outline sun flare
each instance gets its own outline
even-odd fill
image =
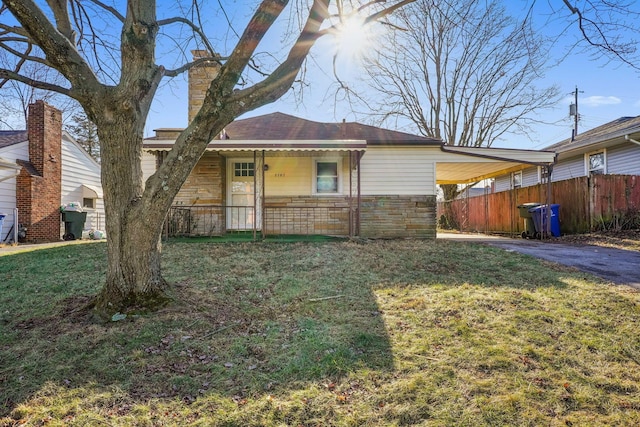
[[[360,16],[354,15],[335,25],[335,29],[334,33],[336,54],[344,57],[348,59],[358,59],[363,57],[373,46],[375,35],[372,29],[373,24],[364,22],[366,21]]]

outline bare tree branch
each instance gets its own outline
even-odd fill
[[[121,14],[114,8],[98,0],[88,0],[92,3],[109,12],[121,22],[124,23],[125,21],[125,17]]]
[[[75,43],[75,34],[71,27],[71,22],[69,16],[67,5],[67,0],[47,0],[47,3],[51,9],[54,15],[58,31],[63,35],[73,44]]]
[[[21,75],[10,70],[4,69],[0,69],[0,79],[2,79],[2,83],[0,86],[1,88],[7,80],[14,80],[35,88],[56,92],[68,96],[72,96],[70,89],[60,86],[37,80]]]
[[[33,0],[3,0],[3,3],[20,22],[25,30],[47,55],[50,61],[72,84],[77,89],[85,88],[88,84],[95,85],[99,84],[95,75],[84,59],[79,55],[70,41],[53,27],[51,23]]]
[[[197,34],[198,34],[201,40],[204,44],[207,51],[211,52],[215,51],[207,37],[202,30],[201,26],[198,26],[190,20],[183,17],[175,17],[167,19],[157,21],[158,26],[162,26],[169,25],[175,23],[182,23],[188,26]]]
[[[635,55],[637,51],[638,40],[630,37],[628,41],[624,41],[623,36],[637,34],[637,22],[640,17],[640,13],[631,9],[631,4],[625,4],[613,1],[603,1],[601,6],[590,0],[585,1],[580,8],[572,5],[569,0],[563,0],[564,5],[572,14],[577,16],[578,27],[582,37],[587,43],[603,53],[639,70],[638,59]],[[601,16],[601,12],[605,12],[605,17]],[[631,20],[631,24],[626,24],[627,20]]]

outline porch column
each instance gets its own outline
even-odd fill
[[[256,162],[257,154],[255,150],[253,152],[253,162],[254,168],[253,166],[254,171],[253,176],[254,180],[253,203],[254,214],[253,225],[253,239],[255,242],[256,238],[257,216],[257,174],[255,170],[257,164]]]
[[[261,213],[260,211],[261,217],[261,225],[263,240],[266,236],[265,210],[265,164],[266,166],[265,159],[265,150],[262,150],[261,155],[262,159],[261,172],[262,176],[261,185]]]
[[[352,200],[353,202],[352,180],[353,182],[352,175],[352,170],[353,164],[352,151],[349,151],[349,227],[348,231],[349,237],[353,237],[353,205]]]
[[[360,168],[361,158],[364,152],[358,152],[357,155],[357,207],[356,224],[356,228],[355,232],[356,236],[360,236],[360,226],[361,204],[361,175]]]

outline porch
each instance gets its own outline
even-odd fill
[[[272,235],[304,235],[353,236],[359,234],[360,190],[360,160],[366,146],[365,141],[302,141],[282,143],[252,143],[249,148],[245,142],[223,140],[216,144],[218,149],[207,151],[181,190],[168,214],[164,229],[164,236],[219,236],[231,233],[250,233],[264,237]],[[165,154],[160,150],[156,158],[160,158]]]

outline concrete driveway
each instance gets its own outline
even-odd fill
[[[518,252],[579,269],[597,276],[614,283],[628,285],[640,290],[640,252],[589,245],[577,245],[535,240],[475,234],[437,233],[437,239],[472,242],[486,244],[510,251]]]

